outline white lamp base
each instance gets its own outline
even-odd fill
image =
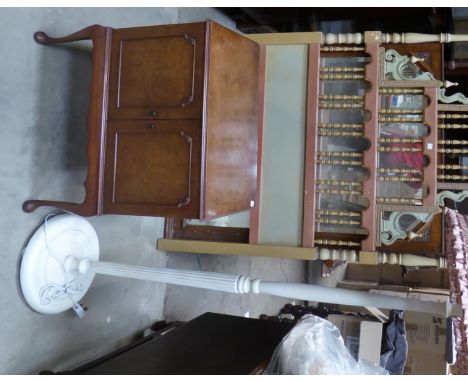
[[[30,306],[39,313],[54,314],[63,312],[69,309],[82,298],[89,288],[94,278],[95,272],[80,273],[71,263],[85,258],[94,261],[99,260],[99,243],[97,235],[91,224],[85,219],[74,215],[64,214],[49,219],[34,233],[27,246],[23,255],[20,271],[20,282],[23,295]]]

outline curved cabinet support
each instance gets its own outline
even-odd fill
[[[437,194],[437,205],[443,208],[445,201],[446,198],[450,199],[455,202],[460,202],[467,198],[468,196],[468,191],[464,191],[457,193],[450,191],[442,191]]]
[[[39,207],[48,206],[63,209],[84,216],[90,216],[102,213],[102,196],[103,150],[106,123],[107,95],[109,64],[109,53],[111,29],[98,25],[93,25],[67,36],[58,38],[49,37],[45,32],[36,32],[33,37],[38,44],[57,44],[85,40],[91,40],[93,44],[92,61],[93,69],[87,118],[88,140],[87,149],[88,165],[88,171],[85,183],[86,195],[82,203],[75,203],[44,200],[29,200],[23,203],[23,211],[32,212]]]
[[[411,215],[420,222],[426,223],[431,220],[433,215],[430,213],[401,212],[392,212],[390,215],[388,220],[382,220],[381,239],[381,243],[385,245],[389,245],[393,244],[396,240],[400,239],[413,238],[418,236],[412,232],[408,232],[401,227],[400,220],[404,215]]]

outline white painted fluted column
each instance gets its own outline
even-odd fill
[[[166,283],[218,291],[240,294],[252,292],[256,294],[260,293],[300,300],[357,306],[370,306],[380,308],[406,310],[439,314],[445,316],[450,316],[452,304],[416,300],[383,295],[375,295],[365,292],[305,284],[265,281],[257,279],[251,280],[249,276],[197,271],[183,270],[166,268],[160,269],[107,262],[93,261],[84,259],[79,262],[68,261],[67,268],[76,268],[79,272],[84,273],[91,271],[100,274]]]
[[[90,261],[82,260],[79,265],[80,272],[84,273],[90,270],[98,274],[152,281],[212,290],[233,293],[249,293],[251,281],[247,276],[239,275],[232,275],[219,273],[184,270],[165,268],[160,269],[147,267],[122,264],[110,262]]]
[[[443,303],[396,297],[359,291],[305,284],[262,281],[259,284],[259,292],[282,297],[290,298],[334,304],[338,304],[354,306],[370,306],[378,308],[404,310],[437,314],[447,317],[452,314],[452,307],[450,303]]]

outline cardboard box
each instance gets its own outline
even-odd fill
[[[345,278],[348,281],[357,281],[376,282],[381,285],[402,285],[414,287],[435,288],[441,288],[448,289],[448,273],[447,269],[421,269],[408,271],[405,275],[401,266],[384,264],[378,265],[367,265],[356,263],[348,263]]]
[[[453,338],[447,338],[447,319],[441,316],[427,313],[414,312],[406,311],[404,316],[408,346],[408,355],[404,374],[440,374],[444,375],[448,373],[447,352],[447,340],[450,344]],[[443,302],[448,300],[449,296],[449,292],[445,290],[424,289],[413,289],[409,292],[400,292],[385,290],[371,290],[370,293],[373,293],[431,301]],[[424,293],[429,291],[435,291],[438,293]]]
[[[381,322],[366,321],[356,316],[350,316],[338,314],[331,314],[326,318],[331,322],[339,329],[346,346],[355,359],[364,360],[374,363],[379,364],[380,360],[382,333],[383,326]]]

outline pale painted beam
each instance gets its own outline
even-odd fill
[[[323,34],[320,32],[293,32],[289,33],[272,33],[250,34],[246,34],[243,36],[259,44],[272,45],[285,45],[306,44],[323,43]]]
[[[294,247],[292,246],[249,244],[190,240],[166,239],[158,239],[157,244],[157,249],[164,251],[207,254],[229,255],[252,256],[261,257],[284,258],[302,260],[318,260],[315,248]]]

